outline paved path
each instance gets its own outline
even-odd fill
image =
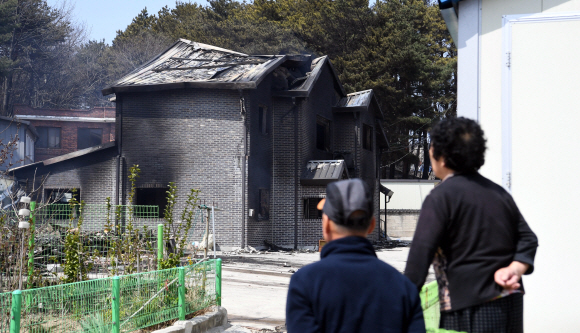
[[[222,305],[228,310],[228,318],[232,324],[256,329],[265,329],[273,331],[278,327],[280,332],[285,323],[285,305],[288,286],[292,272],[305,265],[319,260],[319,253],[281,252],[271,252],[259,254],[239,254],[229,255],[225,253],[220,256],[223,260],[223,268]],[[408,247],[397,247],[397,248],[377,250],[377,254],[379,258],[402,272],[404,269],[409,249]],[[429,274],[428,281],[433,280],[433,275]]]

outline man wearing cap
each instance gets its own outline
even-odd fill
[[[353,179],[328,184],[325,197],[317,207],[323,211],[322,222],[323,237],[328,243],[322,248],[320,261],[303,267],[292,276],[289,287],[286,311],[286,325],[289,333],[330,332],[425,332],[425,328],[420,300],[417,289],[409,280],[391,266],[378,259],[372,245],[365,237],[374,230],[376,222],[373,212],[373,201],[369,186],[360,179]]]

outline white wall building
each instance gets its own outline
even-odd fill
[[[580,89],[580,0],[454,0],[440,1],[440,8],[458,48],[458,115],[476,119],[484,129],[488,142],[486,161],[481,173],[510,191],[524,216],[539,238],[535,272],[524,279],[526,290],[524,319],[526,332],[578,332],[580,324],[575,298],[580,294],[580,285],[575,281],[580,271],[580,266],[575,261],[580,255],[578,236],[580,232],[580,179],[573,171],[580,162],[580,148],[573,142],[580,119],[580,100],[576,94]]]
[[[379,231],[393,239],[409,240],[413,237],[421,207],[425,198],[430,192],[440,181],[421,180],[417,179],[413,180],[409,179],[384,179],[380,181],[382,185],[394,192],[389,202],[385,203],[385,195],[381,192],[380,197],[380,227]],[[386,225],[385,222],[385,206],[387,210],[386,215]]]

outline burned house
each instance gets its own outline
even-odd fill
[[[382,113],[371,90],[347,95],[330,60],[325,56],[317,58],[307,55],[249,55],[181,39],[164,52],[104,90],[105,95],[116,94],[116,141],[14,169],[14,175],[21,180],[31,178],[33,173],[48,175],[44,183],[45,190],[79,188],[81,199],[88,203],[104,203],[106,197],[112,197],[112,203],[127,204],[129,184],[127,180],[128,168],[138,164],[141,171],[133,204],[157,205],[164,208],[168,182],[175,182],[179,190],[178,206],[184,204],[186,194],[191,188],[200,189],[202,198],[221,208],[216,217],[216,241],[222,249],[264,245],[264,241],[288,248],[316,246],[321,238],[320,216],[315,206],[324,195],[326,184],[341,179],[361,177],[374,188],[377,211],[379,185],[378,176],[380,148],[387,146],[386,137],[380,124]]]

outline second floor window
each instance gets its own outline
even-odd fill
[[[321,198],[303,198],[303,218],[306,219],[317,219],[322,218],[322,211],[318,210],[317,207],[318,203],[323,199]]]
[[[38,141],[36,143],[36,147],[41,148],[61,148],[61,128],[53,127],[36,127],[37,131],[39,135]]]
[[[373,151],[373,129],[370,125],[363,124],[363,131],[362,140],[363,148],[369,150]]]
[[[78,128],[77,145],[77,149],[83,149],[99,145],[102,143],[102,129],[96,128]]]
[[[259,119],[258,119],[260,131],[263,134],[268,134],[268,110],[265,106],[260,106],[259,109]]]
[[[317,117],[316,130],[316,148],[320,150],[327,151],[331,151],[331,134],[330,121],[326,119],[321,117]]]

